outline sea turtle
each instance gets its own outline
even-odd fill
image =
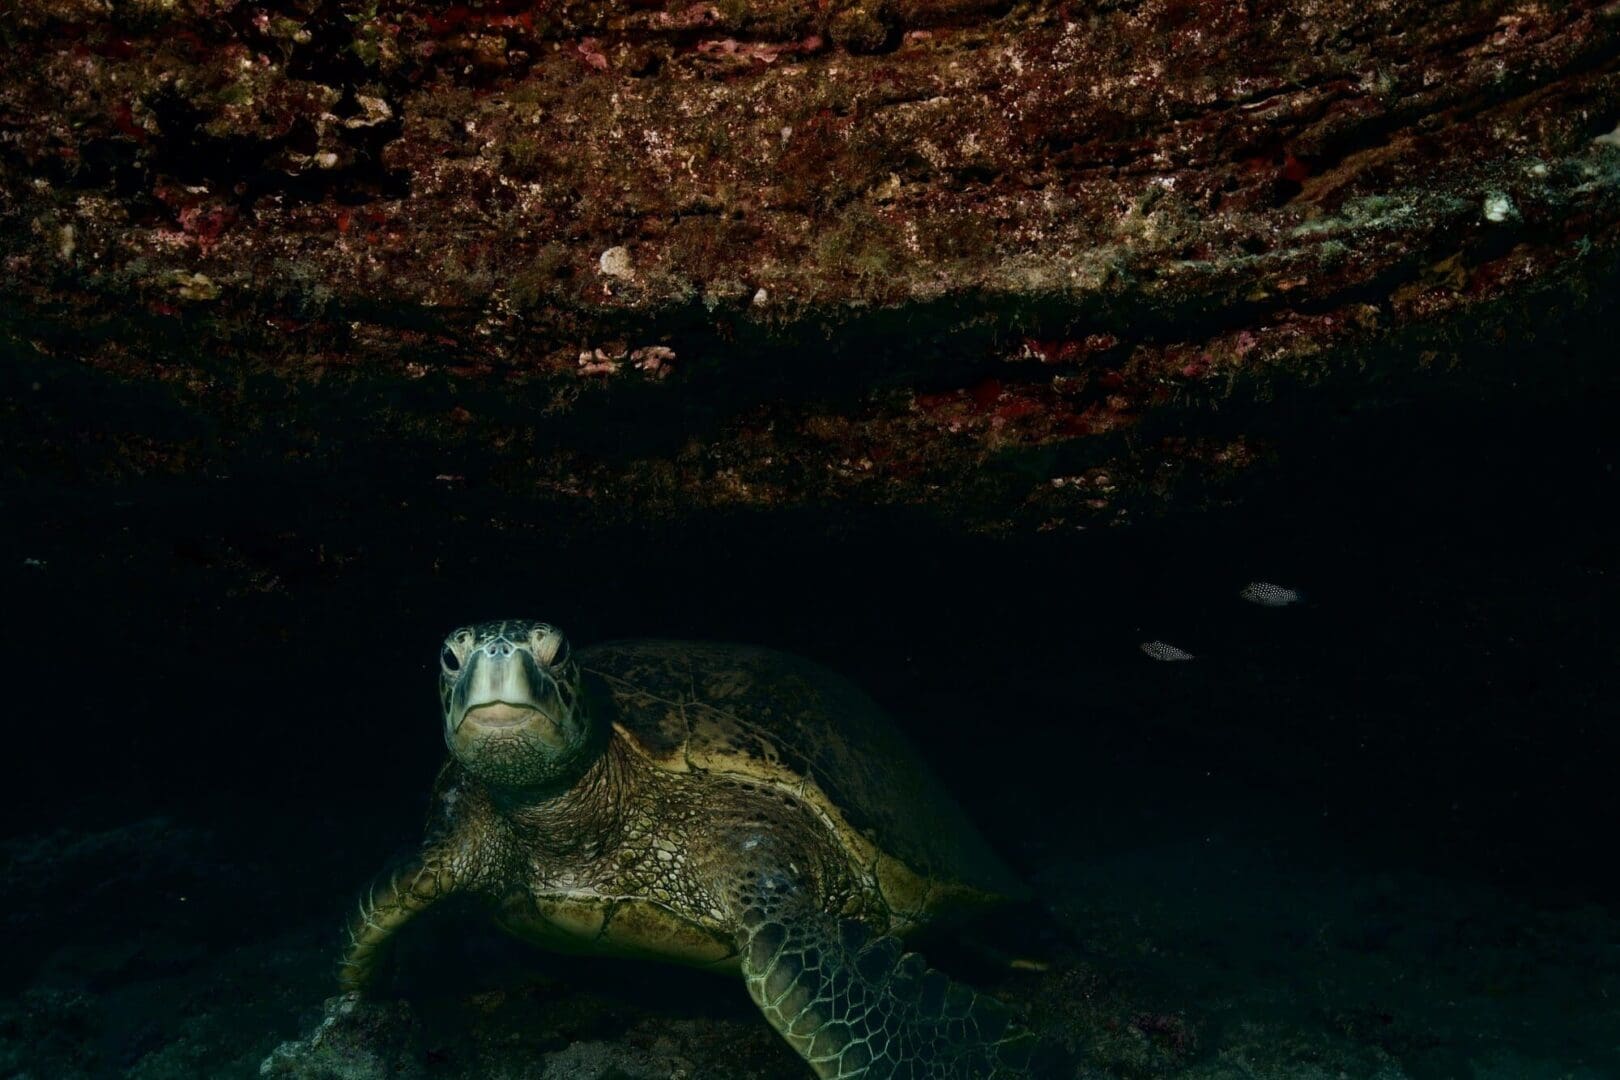
[[[353,919],[340,978],[346,989],[360,990],[374,973],[383,945],[410,919],[449,895],[470,894],[488,901],[501,928],[557,950],[659,958],[739,974],[767,1020],[822,1078],[1006,1078],[1027,1076],[1033,1040],[1003,1006],[902,953],[900,938],[931,918],[1021,893],[1021,887],[876,704],[846,680],[807,660],[762,648],[665,640],[612,641],[573,653],[562,631],[542,621],[504,619],[451,632],[440,653],[440,693],[449,759],[436,781],[425,842],[411,863],[374,883]]]

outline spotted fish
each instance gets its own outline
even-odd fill
[[[1266,582],[1251,582],[1243,587],[1238,594],[1243,600],[1262,606],[1277,608],[1290,606],[1302,602],[1303,598],[1301,593],[1293,589]]]
[[[1166,642],[1156,640],[1142,643],[1139,647],[1142,653],[1154,660],[1164,662],[1178,662],[1194,660],[1194,655]]]

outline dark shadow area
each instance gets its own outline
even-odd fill
[[[866,516],[758,513],[600,530],[463,485],[417,484],[379,470],[289,483],[283,475],[127,485],[115,491],[16,490],[5,495],[6,653],[13,658],[13,749],[28,765],[10,786],[7,828],[33,830],[43,819],[89,825],[158,811],[201,820],[292,808],[399,807],[421,794],[439,756],[433,668],[439,637],[457,623],[514,612],[553,619],[581,642],[647,635],[754,641],[809,655],[855,678],[887,705],[970,802],[1001,808],[1009,790],[1035,819],[1105,812],[1125,768],[1157,790],[1176,772],[1287,794],[1348,843],[1525,885],[1612,893],[1618,883],[1605,859],[1580,858],[1592,837],[1574,824],[1612,821],[1616,628],[1611,625],[1620,564],[1610,511],[1616,491],[1609,392],[1557,402],[1411,406],[1340,420],[1316,449],[1250,482],[1242,509],[1097,532],[997,540],[956,535],[937,521],[892,510]],[[1249,580],[1272,580],[1302,590],[1306,604],[1272,611],[1237,598]],[[1194,664],[1154,664],[1137,646],[1160,637],[1198,656]]]
[[[413,837],[440,754],[434,668],[440,635],[463,621],[511,614],[549,618],[582,642],[648,635],[750,641],[806,654],[853,677],[890,709],[1009,861],[1045,887],[1060,922],[1080,883],[1115,866],[1191,903],[1223,866],[1261,889],[1278,874],[1440,880],[1544,911],[1612,909],[1620,900],[1614,861],[1620,592],[1614,387],[1444,404],[1417,399],[1373,413],[1301,414],[1288,462],[1246,481],[1241,509],[1164,519],[1123,530],[984,539],[905,511],[748,514],[595,528],[548,504],[519,505],[476,483],[415,482],[376,462],[295,483],[282,473],[69,490],[16,486],[5,494],[1,573],[11,729],[4,834],[15,837],[6,881],[14,940],[6,992],[40,981],[117,1001],[131,964],[153,979],[245,941],[291,936],[306,949],[280,985],[307,1010],[319,1002],[344,898]],[[530,1047],[543,1055],[657,1012],[648,999],[672,994],[688,1023],[757,1033],[735,987],[681,973],[637,975],[629,999],[613,996],[623,967],[513,955],[488,931],[439,931],[404,959],[400,987],[432,1025],[448,1022],[422,1000],[528,978],[524,1009],[575,1017]],[[1086,925],[1066,923],[1067,949],[1173,1000],[1189,969],[1118,961]],[[117,1024],[83,1021],[103,1065],[163,1046],[163,1021],[128,1005]],[[1168,1055],[1198,1056],[1187,1022],[1147,1018],[1135,1030]],[[1337,924],[1363,952],[1410,923],[1355,915]],[[1237,595],[1252,580],[1298,588],[1304,603],[1265,609]],[[1186,848],[1185,874],[1139,865],[1143,852]],[[1155,663],[1138,646],[1157,640],[1194,654],[1192,662]],[[1379,1028],[1377,1008],[1326,1018],[1340,1030]],[[1380,1051],[1447,1061],[1415,1034]],[[1300,940],[1254,946],[1284,973]],[[288,1013],[271,1011],[260,1034],[291,1038]],[[166,864],[165,839],[196,834],[184,857]],[[1234,1022],[1204,1020],[1205,1047]],[[106,960],[134,926],[141,943]],[[58,858],[78,868],[65,877],[42,870]],[[1105,924],[1100,907],[1072,917]],[[153,854],[131,866],[129,844]]]

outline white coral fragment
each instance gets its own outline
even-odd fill
[[[599,270],[606,276],[619,280],[630,281],[636,277],[629,250],[623,246],[614,246],[603,251],[599,258]]]

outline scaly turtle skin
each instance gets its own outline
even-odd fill
[[[450,760],[437,779],[425,844],[413,863],[373,885],[353,922],[341,976],[347,990],[365,986],[388,939],[416,914],[454,893],[486,899],[502,927],[520,937],[557,950],[649,957],[738,973],[767,1019],[822,1079],[1026,1077],[1032,1041],[1000,1004],[925,967],[918,955],[902,953],[899,938],[929,919],[1019,893],[1021,888],[874,703],[848,682],[805,660],[763,649],[669,641],[612,642],[573,655],[562,633],[544,622],[517,620],[484,623],[452,632],[441,654],[441,701]]]

